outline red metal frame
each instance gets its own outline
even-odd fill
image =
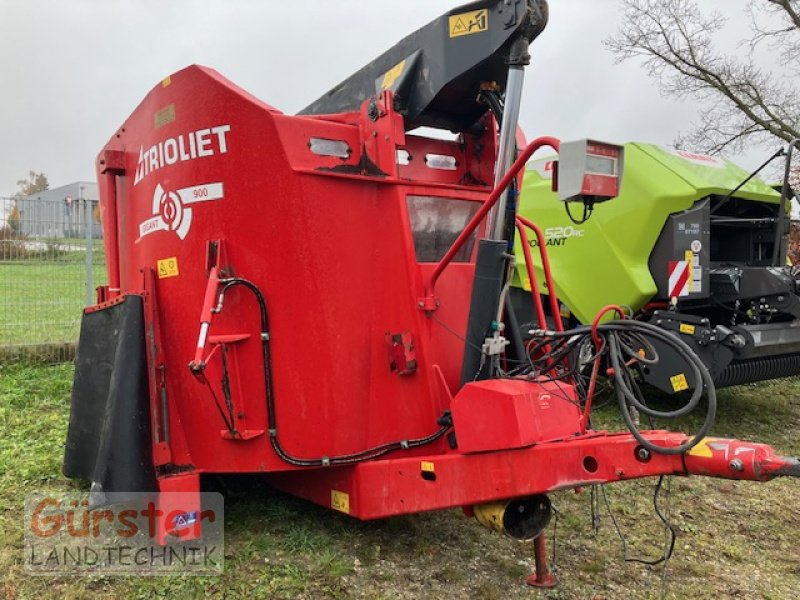
[[[101,203],[101,217],[104,227],[106,236],[104,240],[108,273],[108,291],[111,298],[120,294],[119,252],[119,241],[117,227],[118,218],[117,213],[117,175],[124,172],[125,155],[121,150],[114,150],[110,147],[102,152],[98,162],[98,177],[101,197],[105,200]]]

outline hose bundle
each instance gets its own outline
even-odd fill
[[[572,380],[585,400],[585,415],[589,414],[601,364],[605,364],[614,388],[623,420],[633,436],[644,447],[653,452],[664,454],[683,454],[700,442],[710,431],[716,416],[717,399],[712,377],[700,358],[683,340],[669,332],[647,322],[627,319],[613,320],[599,325],[599,317],[607,311],[601,311],[594,324],[565,331],[533,330],[533,338],[528,345],[531,368],[535,374],[557,380]],[[693,382],[691,393],[685,404],[675,410],[659,410],[647,405],[637,382],[637,369],[655,366],[660,360],[653,341],[673,347],[685,361],[687,382]],[[681,445],[669,448],[653,444],[640,433],[632,413],[634,409],[652,418],[671,419],[682,417],[696,409],[705,391],[707,399],[706,419],[697,434]],[[592,367],[587,389],[581,373],[590,363]]]

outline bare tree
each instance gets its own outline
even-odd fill
[[[665,93],[679,98],[689,96],[701,102],[703,107],[695,127],[676,140],[679,145],[688,145],[708,153],[737,152],[754,144],[774,146],[776,141],[786,142],[800,136],[800,86],[792,76],[800,75],[800,0],[750,0],[749,8],[752,36],[740,43],[736,55],[726,54],[714,45],[714,36],[725,27],[726,18],[718,12],[703,12],[694,0],[622,0],[624,16],[618,33],[605,42],[620,61],[639,57],[650,75],[658,80]],[[762,60],[765,53],[773,58],[768,61]],[[769,61],[770,67],[758,66]]]

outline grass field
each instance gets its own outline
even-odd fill
[[[81,313],[86,301],[86,281],[85,254],[81,252],[71,252],[54,260],[30,260],[14,262],[0,262],[0,345],[37,344],[52,342],[77,341]],[[101,253],[93,266],[93,287],[105,283],[106,272]]]
[[[455,510],[363,523],[275,492],[257,479],[230,481],[226,501],[226,569],[220,577],[30,577],[22,567],[22,505],[25,494],[35,490],[64,491],[79,486],[62,478],[60,467],[67,420],[72,365],[34,366],[19,364],[0,366],[0,503],[0,587],[6,600],[29,598],[200,598],[208,596],[231,598],[404,598],[661,599],[663,568],[623,562],[621,544],[607,514],[602,512],[598,533],[592,531],[588,493],[563,492],[551,495],[559,513],[555,539],[558,588],[546,592],[527,588],[521,581],[531,568],[532,548],[488,531]],[[671,517],[680,532],[674,557],[666,570],[667,598],[698,598],[788,599],[800,597],[799,480],[780,480],[764,484],[693,478],[671,479]],[[787,454],[800,454],[800,381],[786,380],[722,391],[720,415],[713,433],[770,442]],[[631,554],[653,557],[661,552],[664,536],[652,508],[653,480],[607,486],[610,504],[626,536]],[[620,428],[616,409],[610,404],[597,412],[596,427]],[[679,424],[688,431],[699,427],[698,417]]]

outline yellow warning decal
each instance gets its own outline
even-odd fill
[[[677,392],[682,391],[688,389],[688,383],[685,374],[681,373],[674,376],[670,377],[670,381],[674,391]]]
[[[157,261],[157,273],[159,278],[165,278],[178,276],[179,274],[177,256],[163,259]]]
[[[423,472],[427,472],[434,473],[435,471],[435,466],[433,462],[429,461],[421,461],[421,471]]]
[[[569,308],[566,306],[562,304],[560,307],[559,312],[561,317],[565,318],[569,318],[571,316],[571,312]]]
[[[522,282],[523,288],[526,291],[530,291],[532,290],[531,281],[529,277],[524,277]]]
[[[680,333],[691,335],[695,334],[696,327],[693,325],[682,323],[681,323],[679,327]]]
[[[687,288],[689,293],[693,292],[693,273],[692,275],[693,267],[693,263],[694,253],[690,250],[686,250],[685,253],[684,258],[687,263],[688,278],[687,283]]]
[[[170,85],[171,83],[171,78],[169,75],[162,80],[162,87],[166,87]]]
[[[331,489],[331,508],[338,511],[349,514],[350,512],[349,494],[336,490]]]
[[[405,59],[404,59],[387,71],[384,75],[381,85],[381,89],[386,90],[392,88],[397,79],[402,75],[405,67]]]
[[[450,16],[449,19],[449,37],[451,38],[474,34],[488,29],[488,9],[480,9],[482,10],[473,11]]]
[[[690,450],[689,449],[688,455],[693,456],[709,458],[713,456],[713,450],[709,447],[709,443],[713,442],[717,440],[717,438],[709,437],[705,437],[695,446]]]

